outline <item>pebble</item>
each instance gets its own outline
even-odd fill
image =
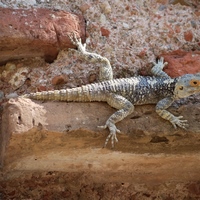
[[[101,27],[101,32],[102,36],[109,37],[110,33],[111,32],[107,29],[103,27]]]
[[[106,17],[104,14],[101,14],[100,17],[100,23],[102,24],[106,24],[106,20],[107,22]]]
[[[16,65],[12,63],[10,63],[8,62],[5,66],[5,70],[8,71],[14,71],[16,69]]]
[[[57,85],[62,84],[66,82],[65,79],[66,78],[62,75],[57,75],[59,76],[55,76],[52,80],[52,84],[55,85]]]
[[[188,31],[184,33],[184,39],[187,41],[191,42],[193,39],[193,33],[190,31]]]
[[[124,24],[122,24],[124,28],[125,29],[129,29],[130,28],[129,24],[128,24],[124,22],[122,23]]]
[[[86,11],[87,10],[90,8],[90,5],[87,3],[82,4],[80,7],[80,9],[84,14]]]
[[[94,83],[96,80],[96,74],[90,74],[89,79],[89,83]]]
[[[9,82],[15,89],[18,88],[24,84],[24,83],[27,78],[28,70],[29,72],[28,68],[22,67],[23,68],[19,68],[16,72],[11,78]]]
[[[109,5],[108,1],[103,1],[100,5],[101,8],[104,13],[107,14],[111,13],[112,10],[110,4]]]
[[[11,94],[6,95],[6,99],[17,98],[18,96],[19,95],[15,92],[13,93],[9,93]]]
[[[158,9],[159,10],[161,11],[167,8],[167,6],[165,5],[160,5]]]
[[[0,101],[1,103],[4,97],[4,92],[2,91],[0,91]]]

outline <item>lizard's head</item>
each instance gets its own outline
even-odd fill
[[[198,74],[187,74],[180,77],[177,82],[175,86],[174,94],[176,98],[184,98],[189,96],[193,94],[200,93],[200,73],[196,73]]]

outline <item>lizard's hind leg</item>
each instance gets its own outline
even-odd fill
[[[104,126],[99,126],[99,128],[108,128],[110,132],[110,133],[107,137],[104,146],[105,148],[107,144],[110,139],[111,139],[111,145],[113,149],[114,147],[114,142],[118,142],[118,141],[116,134],[120,132],[120,130],[116,128],[116,123],[122,120],[134,111],[134,105],[129,101],[125,98],[119,95],[113,94],[108,94],[107,96],[107,100],[106,100],[109,105],[117,109],[119,109],[109,117]]]
[[[68,34],[68,36],[73,44],[77,46],[79,54],[83,58],[87,61],[94,63],[100,63],[103,65],[100,67],[99,80],[101,81],[112,80],[113,78],[113,71],[110,62],[107,58],[95,53],[91,53],[86,51],[86,44],[82,44],[81,42],[81,38],[77,38],[76,34],[74,33],[70,33],[72,34]]]

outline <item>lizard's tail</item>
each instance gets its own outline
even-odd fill
[[[89,85],[83,86],[70,89],[65,89],[49,91],[45,91],[27,94],[20,96],[20,97],[24,98],[28,98],[38,100],[48,100],[67,101],[88,102],[89,101],[103,101],[103,97],[100,93],[102,92],[97,90],[95,90],[96,84],[91,84]]]

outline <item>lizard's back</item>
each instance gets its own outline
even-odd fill
[[[155,104],[161,99],[168,96],[172,96],[176,82],[176,79],[171,79],[163,77],[163,78],[159,77],[141,76],[136,76],[138,77],[124,78],[120,79],[116,79],[109,81],[100,82],[100,83],[91,84],[92,87],[91,92],[92,94],[92,89],[94,93],[98,92],[103,94],[109,92],[107,93],[112,93],[117,94],[124,97],[135,105],[150,104]],[[87,86],[82,86],[82,88],[88,87],[90,85],[85,85]]]

